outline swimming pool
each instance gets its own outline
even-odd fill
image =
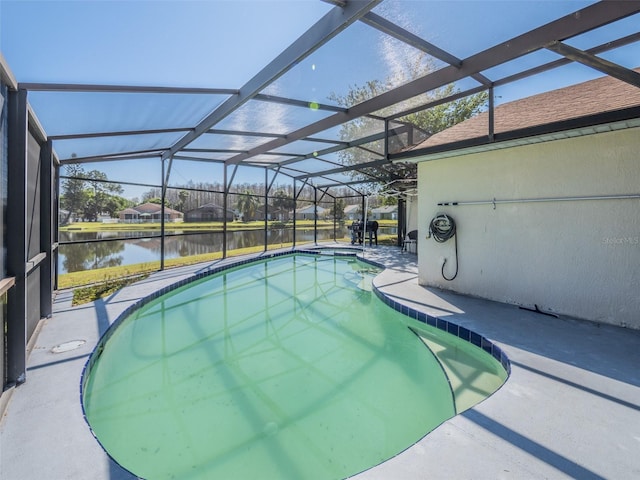
[[[378,298],[370,284],[378,269],[355,258],[296,254],[254,262],[194,281],[152,300],[117,321],[100,342],[87,365],[83,378],[82,401],[88,423],[105,450],[123,467],[143,478],[345,478],[382,462],[410,446],[460,409],[455,372],[473,369],[473,378],[481,378],[487,394],[499,387],[507,375],[498,362],[479,348],[399,313]]]

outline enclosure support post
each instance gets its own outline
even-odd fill
[[[9,156],[7,175],[9,179],[7,191],[7,225],[11,225],[11,234],[7,236],[7,274],[15,278],[15,286],[8,291],[6,336],[7,346],[7,385],[21,385],[26,379],[27,312],[26,268],[27,256],[27,236],[26,229],[27,207],[27,179],[26,175],[28,130],[27,90],[21,89],[16,92],[9,92],[8,104]]]
[[[165,179],[165,160],[160,157],[161,165],[161,176],[162,180],[161,201],[161,233],[160,256],[160,270],[164,270],[165,266],[165,211],[166,191],[168,180],[169,179]]]
[[[223,182],[224,186],[223,197],[223,228],[222,251],[222,259],[226,258],[227,254],[227,222],[228,200],[228,195],[227,174],[227,165],[224,165],[223,170]]]
[[[53,208],[53,218],[52,223],[54,231],[53,237],[54,241],[52,263],[54,271],[53,278],[53,290],[58,291],[58,280],[59,270],[58,266],[59,254],[59,222],[60,200],[60,165],[58,160],[56,159],[55,167],[54,196],[55,200]]]
[[[490,141],[493,142],[494,140],[494,90],[493,86],[490,86],[488,94],[489,107],[488,114],[488,136]]]
[[[267,252],[268,238],[268,190],[267,186],[269,182],[268,181],[268,169],[264,167],[265,173],[265,181],[264,204],[264,251]]]
[[[402,198],[398,198],[398,225],[397,242],[398,246],[402,246],[404,239],[406,235],[406,201]]]
[[[297,227],[296,222],[297,200],[298,194],[297,196],[296,185],[296,180],[294,177],[293,182],[293,194],[294,192],[293,201],[293,248],[295,248],[296,244],[296,235]]]
[[[51,318],[53,306],[52,251],[53,240],[52,227],[53,220],[55,217],[52,207],[53,203],[52,198],[54,194],[53,187],[53,156],[52,141],[48,140],[42,147],[40,152],[41,176],[40,217],[40,251],[46,254],[45,261],[40,263],[40,317]]]
[[[314,186],[314,217],[314,244],[318,245],[317,244],[317,231],[318,211],[318,207],[317,202],[318,204],[317,193],[317,187]]]
[[[333,242],[337,242],[337,213],[337,198],[333,196]]]

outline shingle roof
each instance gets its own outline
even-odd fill
[[[146,202],[148,203],[141,204],[134,207],[132,208],[135,210],[140,213],[153,213],[158,212],[161,208],[159,204],[157,204]]]
[[[122,214],[136,214],[136,215],[140,213],[140,212],[132,208],[126,208],[119,213]]]
[[[494,133],[501,133],[563,120],[567,120],[640,105],[640,89],[625,82],[607,76],[593,80],[532,96],[497,106],[494,113]],[[419,149],[441,145],[467,139],[480,137],[488,135],[488,112],[484,112],[476,116],[432,136],[411,149]]]
[[[223,212],[225,208],[213,202],[211,202],[199,206],[186,212],[190,214],[194,212],[203,211],[207,210],[217,212]],[[227,214],[235,214],[234,210],[230,208],[226,209]]]
[[[161,209],[161,205],[153,203],[148,202],[134,207],[132,208],[139,213],[144,214],[148,214],[159,213]],[[183,213],[165,206],[165,214],[181,214]]]
[[[314,209],[314,206],[315,205],[310,205],[303,207],[296,210],[296,213],[313,213]],[[328,210],[318,205],[315,208],[317,208],[317,213],[322,213]]]
[[[196,210],[213,209],[221,210],[224,208],[223,207],[219,205],[212,202],[210,203],[208,203],[201,205],[194,209],[192,210]]]

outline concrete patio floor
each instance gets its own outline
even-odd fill
[[[628,479],[640,478],[640,332],[565,318],[557,319],[508,305],[418,286],[416,256],[392,247],[366,248],[366,257],[388,266],[374,281],[386,295],[415,309],[453,321],[490,339],[508,355],[512,369],[510,378],[494,395],[471,409],[445,422],[415,445],[386,462],[356,476],[357,480],[384,479],[515,479],[531,478]],[[208,268],[238,259],[161,271],[100,301],[71,308],[71,291],[58,292],[52,318],[43,321],[29,355],[27,382],[13,391],[0,425],[0,480],[52,479],[57,480],[114,480],[135,478],[111,461],[92,436],[82,414],[78,387],[84,364],[101,335],[126,307],[150,293]],[[61,353],[52,353],[54,346],[76,340],[86,341],[79,348]]]

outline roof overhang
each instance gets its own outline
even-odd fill
[[[419,149],[406,151],[390,155],[390,160],[395,163],[400,162],[417,163],[515,147],[584,136],[613,131],[640,127],[640,106],[577,118],[563,121],[547,123],[542,125],[494,134],[493,141],[487,136],[471,138],[461,141]]]
[[[0,51],[0,81],[8,86],[8,88],[14,91],[18,89],[18,84],[5,59]]]

